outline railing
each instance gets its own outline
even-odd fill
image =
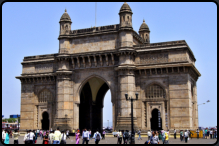
[[[185,41],[183,39],[182,41],[178,41],[168,42],[157,43],[147,44],[139,45],[135,45],[135,47],[143,47],[147,48],[154,47],[164,46],[179,45],[187,45]]]

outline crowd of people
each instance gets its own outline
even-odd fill
[[[69,130],[65,131],[60,131],[58,127],[54,132],[52,129],[50,131],[40,130],[27,130],[27,132],[24,137],[23,142],[25,144],[36,144],[38,136],[42,140],[43,140],[42,144],[66,144],[66,139],[70,139],[69,134]],[[92,137],[92,133],[90,129],[89,130],[85,129],[82,130],[82,135],[80,135],[80,131],[78,128],[75,133],[75,143],[78,144],[80,143],[80,137],[82,140],[82,144],[86,143],[87,145],[91,139],[94,138],[95,144],[98,144],[101,139],[105,139],[105,135],[107,133],[103,130],[102,135],[97,128],[96,132],[95,132]],[[164,144],[169,144],[169,134],[170,134],[169,130],[166,131],[162,130],[158,131],[154,131],[148,130],[147,134],[148,136],[148,140],[144,143],[147,144],[159,144],[159,140],[162,140],[163,145]],[[122,140],[123,140],[123,144],[131,143],[131,131],[125,130],[119,130],[116,135],[118,139],[117,144],[122,144]],[[202,137],[206,139],[212,139],[217,138],[217,129],[209,129],[205,128],[207,129],[203,129],[202,134],[204,135],[199,135],[200,131],[197,129],[195,133],[197,134],[197,138]],[[191,140],[192,138],[194,133],[187,129],[188,130],[179,130],[180,136],[180,141],[185,141],[186,144],[190,138]],[[5,144],[9,144],[9,139],[12,138],[12,131],[6,130],[2,130],[2,142]],[[14,138],[14,144],[19,144],[18,136],[20,136],[19,131],[15,130],[13,134]],[[138,135],[138,140],[142,140],[141,135],[141,128],[138,132],[134,131],[134,136],[136,132]],[[174,128],[174,139],[176,139],[176,136],[177,132]]]

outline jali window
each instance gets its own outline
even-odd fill
[[[165,98],[165,91],[164,90],[161,86],[154,84],[150,86],[146,89],[146,98]]]
[[[39,95],[39,102],[51,102],[52,100],[52,93],[47,89],[43,90]]]

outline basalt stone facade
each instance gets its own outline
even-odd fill
[[[104,26],[78,30],[71,30],[72,21],[66,10],[60,19],[59,52],[55,54],[24,57],[22,64],[23,68],[21,76],[15,77],[21,81],[21,111],[20,116],[21,125],[20,129],[47,129],[59,127],[62,129],[81,129],[85,127],[94,131],[98,128],[102,129],[102,118],[103,98],[108,89],[111,91],[111,98],[113,113],[113,129],[130,129],[131,125],[131,106],[130,102],[125,100],[125,92],[129,96],[135,98],[135,92],[139,93],[139,99],[134,102],[134,127],[143,131],[151,129],[197,129],[198,125],[197,90],[196,82],[201,75],[195,66],[195,57],[185,40],[159,43],[150,43],[150,32],[149,28],[145,22],[140,26],[139,33],[133,30],[132,25],[132,11],[128,4],[124,3],[119,12],[120,23],[114,25]]]

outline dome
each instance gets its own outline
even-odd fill
[[[145,20],[143,20],[143,22],[139,30],[140,31],[145,31],[143,30],[150,31],[148,26],[145,22]]]
[[[67,12],[66,8],[65,11],[65,12],[62,16],[60,20],[60,22],[63,21],[70,21],[71,23],[71,19]]]
[[[132,11],[129,5],[125,2],[122,6],[119,13],[125,12],[129,12],[132,13]]]

